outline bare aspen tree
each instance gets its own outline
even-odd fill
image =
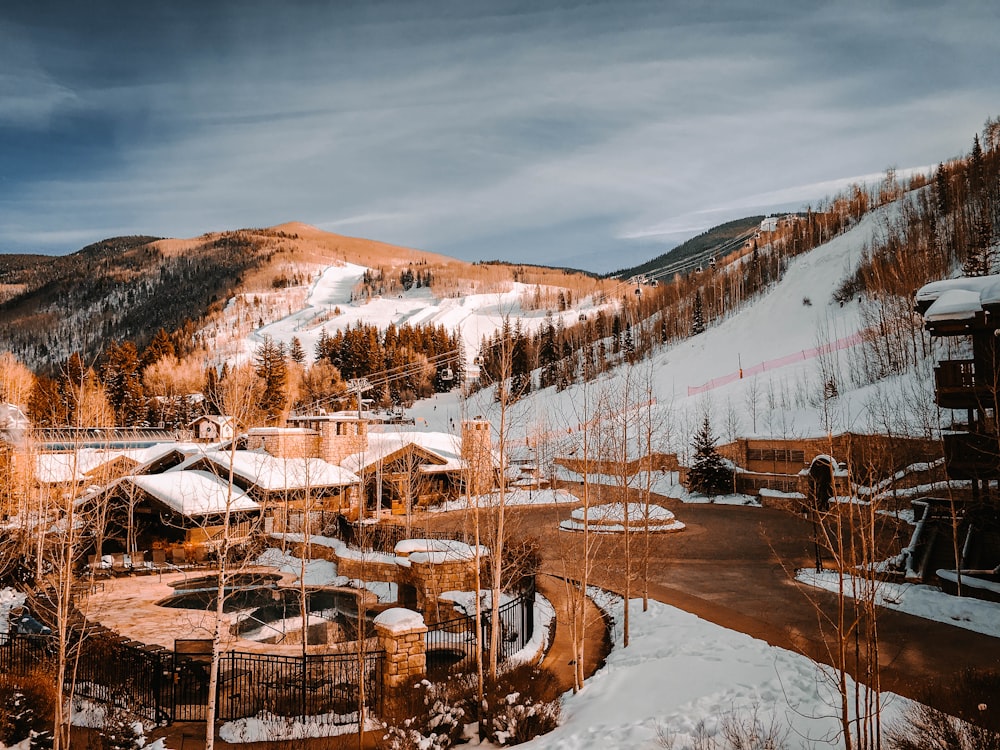
[[[607,426],[602,457],[614,476],[618,497],[623,513],[624,590],[625,604],[623,619],[623,647],[628,647],[630,638],[630,624],[629,603],[631,595],[632,573],[632,551],[630,507],[630,496],[635,480],[636,464],[630,460],[632,444],[641,438],[637,423],[639,408],[636,396],[638,389],[633,368],[626,368],[624,373],[608,396],[606,403],[607,411],[603,419]]]
[[[639,453],[645,463],[644,480],[641,487],[643,498],[643,515],[642,587],[643,611],[648,611],[649,597],[649,566],[651,541],[650,516],[654,463],[663,453],[663,446],[669,438],[669,422],[657,408],[654,389],[655,382],[651,362],[643,374],[642,388],[645,398],[639,413],[639,424],[640,440]]]
[[[480,441],[470,441],[469,445],[463,444],[461,449],[462,459],[463,491],[467,513],[471,514],[474,550],[475,617],[475,653],[477,704],[481,713],[485,710],[485,694],[482,627],[483,619],[482,586],[483,548],[482,543],[481,504],[483,493],[491,488],[484,485],[483,479],[493,474],[493,461],[492,450],[486,450]],[[464,397],[461,403],[461,414],[463,421],[468,419],[467,402]],[[486,732],[485,721],[479,721],[479,740],[485,739]]]
[[[74,643],[70,627],[75,593],[76,571],[84,548],[82,534],[86,524],[85,512],[78,500],[84,485],[81,468],[79,438],[84,427],[110,425],[113,421],[112,412],[91,368],[80,367],[78,372],[67,373],[66,385],[71,391],[69,395],[73,402],[73,443],[69,455],[68,471],[69,481],[64,487],[40,492],[40,499],[38,536],[44,538],[40,543],[39,575],[36,581],[43,581],[49,600],[50,615],[55,627],[56,684],[59,697],[54,706],[54,750],[68,750],[71,742],[71,709],[62,696],[72,697],[79,654],[79,642]],[[49,532],[43,530],[52,522]]]
[[[212,654],[209,676],[205,742],[206,750],[213,750],[214,746],[220,661],[222,653],[223,628],[225,623],[224,610],[227,583],[231,573],[229,568],[232,545],[231,526],[236,495],[234,468],[238,440],[234,437],[230,442],[228,452],[229,456],[228,469],[224,478],[226,483],[226,496],[223,517],[223,526],[215,547],[217,565],[216,584],[216,597],[212,633]],[[246,365],[230,370],[219,386],[222,413],[233,419],[236,435],[254,424],[254,418],[258,411],[261,383],[252,365]]]
[[[497,489],[497,502],[493,513],[495,534],[489,562],[491,569],[490,634],[488,672],[491,683],[496,683],[498,671],[498,658],[500,643],[500,620],[501,592],[503,576],[505,536],[507,532],[506,523],[508,450],[510,442],[510,434],[513,426],[511,408],[514,403],[522,394],[514,376],[515,339],[513,334],[505,333],[510,330],[509,318],[505,318],[504,335],[500,336],[498,356],[497,403],[499,409],[497,435],[497,446],[499,467]]]
[[[595,446],[600,445],[601,415],[602,411],[599,407],[603,402],[601,395],[594,393],[594,389],[587,380],[580,387],[581,398],[574,400],[574,417],[577,421],[579,438],[574,454],[578,460],[582,483],[582,559],[571,558],[566,561],[567,568],[563,577],[570,606],[571,641],[574,653],[574,692],[582,689],[585,676],[585,657],[587,648],[586,627],[586,602],[591,574],[597,551],[595,537],[590,528],[590,512],[595,494],[591,476],[594,470]]]

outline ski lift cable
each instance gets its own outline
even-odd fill
[[[378,388],[419,373],[428,363],[437,366],[444,363],[448,365],[459,360],[459,350],[455,349],[427,358],[426,363],[422,362],[409,363],[368,375],[367,380],[372,388]],[[315,410],[356,392],[356,389],[347,388],[311,402],[309,408]]]

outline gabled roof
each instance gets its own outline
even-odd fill
[[[357,473],[392,459],[398,454],[408,449],[416,450],[431,466],[440,471],[457,470],[462,468],[460,438],[444,433],[401,432],[387,432],[385,433],[368,433],[368,449],[348,456],[342,461],[341,465],[351,471]]]
[[[167,507],[184,516],[210,515],[224,513],[227,509],[232,512],[258,510],[260,506],[238,487],[232,486],[207,472],[193,470],[191,471],[171,471],[160,474],[127,477],[122,483],[130,483],[142,490]]]
[[[318,458],[278,458],[262,451],[237,450],[232,452],[215,450],[193,456],[170,471],[183,471],[204,459],[217,468],[220,475],[226,477],[232,464],[233,474],[245,482],[263,491],[301,490],[345,486],[359,483],[359,478],[348,470],[331,464]]]
[[[427,458],[427,463],[420,468],[423,473],[461,471],[466,465],[461,453],[461,437],[441,432],[403,431],[368,432],[368,447],[365,451],[350,455],[343,460],[341,465],[351,471],[357,473],[391,459],[396,454],[410,446]],[[499,458],[497,452],[493,451],[493,461],[495,466],[499,466]]]
[[[193,444],[161,443],[144,448],[126,449],[105,449],[83,448],[73,451],[53,453],[39,453],[36,457],[36,480],[45,484],[60,484],[85,481],[101,468],[109,466],[118,461],[137,466],[134,473],[149,473],[144,469],[174,451],[188,451],[196,448]]]

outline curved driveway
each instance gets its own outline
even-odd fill
[[[814,560],[810,523],[791,513],[754,507],[689,504],[663,498],[659,501],[689,527],[682,533],[650,535],[649,566],[649,596],[728,628],[739,630],[777,646],[798,651],[821,663],[832,663],[822,622],[835,611],[835,595],[794,582],[794,569],[811,566]],[[948,689],[963,668],[1000,670],[1000,639],[882,608],[878,622],[882,689],[916,698],[953,712],[959,710],[954,692]],[[547,506],[507,509],[513,535],[538,537],[541,546],[543,572],[559,575],[581,570],[581,535],[557,531],[559,521],[569,517],[572,508]],[[592,574],[595,583],[621,593],[624,568],[624,537],[601,535]],[[631,536],[633,568],[639,580],[633,582],[632,598],[641,596],[644,538],[638,534]],[[888,542],[886,557],[897,552],[909,537],[910,529],[904,524],[896,530],[897,540]],[[452,526],[461,521],[459,513],[437,517],[435,525]],[[979,701],[1000,706],[1000,695],[978,696]]]

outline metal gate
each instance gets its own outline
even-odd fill
[[[208,693],[212,653],[212,641],[208,639],[176,639],[173,662],[173,721],[205,721],[207,716]]]

